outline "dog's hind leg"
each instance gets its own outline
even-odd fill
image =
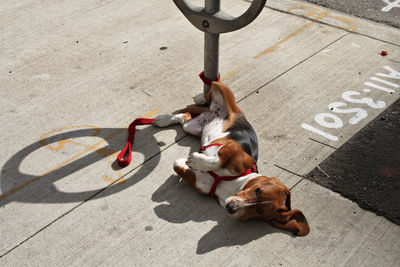
[[[202,113],[209,111],[209,106],[208,106],[190,105],[185,108],[182,109],[175,112],[173,113],[184,113],[188,112],[189,113],[193,116],[196,116]]]
[[[188,113],[170,114],[160,115],[155,118],[153,124],[154,126],[161,127],[166,127],[175,124],[182,124],[183,126],[184,131],[185,131],[190,134],[200,138],[201,137],[202,129],[202,122],[201,115],[193,119],[192,118],[191,114],[187,112]]]
[[[195,118],[187,121],[183,124],[183,127],[184,131],[194,136],[201,138],[203,127],[203,116],[201,115]]]
[[[195,172],[188,167],[185,162],[186,162],[186,159],[182,158],[175,161],[173,166],[174,168],[174,170],[177,174],[179,176],[184,180],[196,188],[196,176]]]
[[[159,127],[166,127],[175,124],[179,124],[183,125],[184,123],[188,121],[192,118],[191,114],[187,112],[188,113],[170,114],[166,114],[157,116],[154,120],[153,125]]]

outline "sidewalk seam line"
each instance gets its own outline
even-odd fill
[[[336,150],[339,148],[333,146],[317,140],[310,137],[309,138],[310,140],[314,142],[318,143],[327,147],[329,147]]]
[[[304,176],[296,173],[287,169],[276,164],[274,164],[274,166],[282,170],[292,174],[296,176],[300,177],[300,180],[295,183],[294,185],[289,188],[289,190],[292,190],[294,188],[300,183],[304,180]]]
[[[304,177],[302,178],[291,187],[290,190],[291,191],[298,185],[306,179]]]
[[[276,164],[273,164],[274,166],[280,169],[290,173],[299,177],[303,178],[303,176],[292,171],[290,171],[290,170],[280,166]]]

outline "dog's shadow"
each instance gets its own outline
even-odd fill
[[[255,221],[242,222],[236,219],[229,217],[215,199],[208,196],[201,195],[196,191],[187,183],[183,181],[176,175],[172,175],[152,194],[152,200],[159,203],[166,202],[159,205],[154,208],[155,214],[160,218],[172,223],[182,224],[191,221],[197,222],[216,221],[216,225],[198,241],[196,254],[204,254],[222,247],[237,246],[241,246],[258,239],[268,234],[275,233],[282,233],[290,235],[290,233],[273,228],[265,222]]]

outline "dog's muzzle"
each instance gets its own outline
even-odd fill
[[[235,207],[235,206],[232,202],[228,202],[230,203],[227,203],[225,209],[226,207],[226,211],[230,214],[234,214],[237,210]]]

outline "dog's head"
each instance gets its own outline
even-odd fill
[[[242,190],[235,195],[230,197],[226,201],[226,211],[231,215],[242,220],[256,219],[266,221],[271,225],[276,228],[289,231],[298,236],[303,236],[309,234],[309,226],[305,217],[300,210],[291,210],[291,194],[288,188],[275,178],[269,178],[262,176],[253,179],[248,182]]]

